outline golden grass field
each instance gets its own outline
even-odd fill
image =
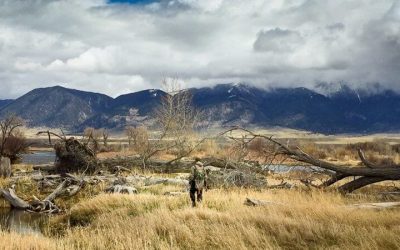
[[[45,236],[20,235],[12,232],[0,232],[0,243],[3,249],[400,249],[400,213],[397,209],[380,211],[369,209],[350,209],[343,205],[371,201],[371,196],[360,195],[355,198],[345,197],[333,191],[308,190],[253,190],[239,189],[229,190],[221,189],[211,190],[206,193],[204,203],[195,208],[191,208],[188,195],[173,197],[162,195],[167,191],[181,190],[181,187],[160,184],[143,190],[137,195],[117,195],[99,194],[89,198],[82,198],[65,214],[51,218],[50,223],[44,226]],[[250,207],[243,204],[246,197],[278,202],[282,204],[259,207]]]

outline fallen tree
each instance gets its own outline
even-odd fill
[[[81,189],[84,186],[85,182],[69,174],[57,187],[57,188],[45,198],[41,200],[34,196],[32,201],[28,202],[22,199],[16,194],[13,186],[7,189],[1,189],[0,192],[4,199],[8,201],[13,209],[25,210],[25,211],[41,213],[59,213],[61,210],[54,202],[55,199],[61,196],[66,196],[68,197],[76,195]]]
[[[277,146],[274,152],[272,152],[273,156],[281,155],[287,158],[326,170],[324,173],[329,175],[330,178],[317,187],[322,188],[328,187],[348,177],[355,177],[352,180],[338,187],[338,190],[343,193],[349,193],[366,186],[375,183],[390,180],[400,180],[400,166],[396,165],[381,165],[375,164],[367,160],[362,150],[359,148],[358,153],[361,161],[364,166],[360,167],[352,167],[334,164],[332,163],[317,159],[303,151],[299,147],[293,148],[276,140],[271,137],[255,133],[247,129],[235,127],[226,131],[226,133],[236,130],[244,132],[249,136],[247,139],[247,143],[252,141],[256,138],[261,138]]]

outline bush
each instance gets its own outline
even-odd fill
[[[346,145],[345,148],[347,150],[356,152],[359,148],[360,149],[364,151],[369,151],[379,153],[379,154],[390,155],[392,150],[392,146],[391,148],[390,145],[384,142],[379,141],[376,141],[372,142],[366,142],[351,144]]]
[[[29,145],[28,144],[26,138],[21,135],[13,135],[9,137],[8,138],[4,146],[4,148],[3,152],[4,156],[9,157],[12,162],[16,161],[19,157],[19,155],[26,152]]]
[[[211,188],[221,188],[219,187],[226,188],[234,187],[247,188],[259,188],[267,185],[267,181],[264,176],[260,176],[255,173],[251,171],[231,170],[224,171],[219,171],[208,173],[207,186]]]

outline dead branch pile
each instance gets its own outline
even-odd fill
[[[16,194],[13,185],[11,188],[5,189],[0,190],[0,192],[5,200],[9,202],[12,208],[17,209],[23,210],[31,212],[44,213],[51,213],[49,214],[59,213],[61,210],[54,202],[55,199],[61,196],[68,196],[68,197],[76,195],[86,183],[82,180],[80,180],[70,175],[64,179],[52,193],[48,195],[45,199],[41,200],[34,196],[32,201],[28,202],[22,199]]]

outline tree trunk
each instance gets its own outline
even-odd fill
[[[1,157],[0,155],[0,176],[2,177],[6,177],[6,178],[11,176],[12,171],[11,170],[11,164],[10,159],[6,157]]]
[[[2,195],[5,200],[9,201],[9,202],[13,208],[17,209],[21,209],[24,210],[30,208],[30,204],[26,202],[17,196],[12,188],[7,189],[9,190],[1,190]]]
[[[342,193],[350,193],[358,189],[371,184],[387,180],[387,178],[381,177],[361,177],[353,181],[347,183],[341,186],[340,186],[338,190]]]

